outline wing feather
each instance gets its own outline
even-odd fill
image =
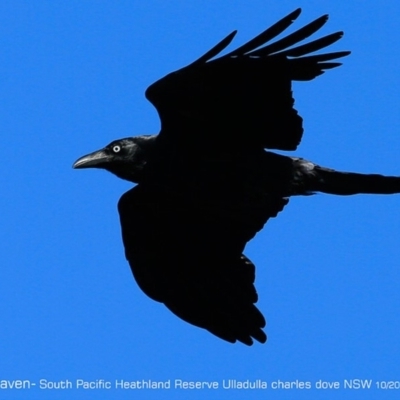
[[[259,47],[268,41],[276,37],[290,26],[297,18],[301,14],[301,9],[299,8],[273,25],[251,40],[233,51],[225,55],[224,57],[236,57],[247,53]]]
[[[289,57],[298,57],[317,51],[334,43],[343,37],[343,32],[338,32],[325,36],[324,37],[303,45],[281,52],[280,54]],[[349,52],[341,52],[346,53],[345,55],[349,54]],[[337,53],[329,53],[332,54],[339,54]]]
[[[234,31],[222,40],[205,54],[188,66],[188,67],[198,65],[204,63],[218,54],[230,44],[234,37],[237,33],[237,31]]]
[[[215,335],[230,342],[240,341],[248,345],[252,344],[254,339],[265,343],[266,336],[262,329],[265,325],[265,319],[255,305],[258,299],[254,284],[255,270],[253,263],[241,254],[246,243],[263,225],[270,217],[274,217],[289,200],[281,198],[266,199],[262,207],[248,208],[253,217],[237,215],[234,211],[227,213],[226,208],[216,203],[210,203],[190,194],[190,190],[175,191],[168,187],[140,184],[123,195],[118,203],[125,254],[139,287],[152,299],[163,303],[174,313],[185,321],[208,330]],[[207,191],[210,198],[218,195],[214,192]]]
[[[296,80],[302,81],[314,79],[325,71],[342,65],[334,60],[346,56],[351,52],[341,51],[311,56],[307,55],[324,48],[336,42],[343,36],[343,32],[336,32],[305,44],[290,48],[315,33],[326,23],[328,16],[324,15],[292,33],[270,44],[265,44],[287,29],[300,14],[301,10],[297,9],[245,44],[225,55],[215,58],[232,40],[237,31],[232,33],[190,65],[168,75],[151,85],[146,92],[146,96],[157,109],[161,120],[161,128],[160,137],[193,149],[199,149],[205,141],[212,140],[213,148],[240,147],[265,148],[285,150],[294,150],[300,142],[303,134],[302,119],[293,107],[294,102],[291,89],[291,81]],[[233,136],[241,140],[232,140]]]
[[[272,54],[287,48],[305,39],[310,36],[322,27],[328,20],[328,16],[324,15],[303,27],[291,34],[283,38],[278,41],[254,51],[248,54],[250,55],[260,57]]]

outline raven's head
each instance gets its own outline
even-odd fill
[[[155,135],[149,135],[147,136],[141,136],[116,140],[112,142],[102,149],[81,157],[73,164],[73,168],[77,169],[86,168],[98,168],[105,169],[123,179],[136,183],[140,181],[141,175],[146,164],[156,137]]]

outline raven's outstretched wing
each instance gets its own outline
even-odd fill
[[[252,204],[246,204],[242,201],[230,201],[223,210],[210,198],[204,201],[192,197],[186,192],[175,192],[167,188],[140,184],[123,195],[118,204],[126,256],[138,285],[149,297],[164,304],[179,317],[190,323],[208,330],[215,335],[232,343],[238,340],[248,345],[254,343],[252,338],[265,343],[266,336],[262,329],[265,324],[264,318],[254,304],[257,300],[257,294],[254,286],[255,272],[254,265],[242,253],[245,245],[270,217],[276,216],[289,200],[282,198],[264,196]]]
[[[287,150],[295,150],[300,141],[303,133],[302,120],[293,107],[291,80],[311,80],[328,69],[342,65],[332,60],[348,55],[348,51],[336,52],[318,55],[307,55],[338,41],[342,36],[343,32],[337,32],[305,44],[290,48],[314,33],[324,25],[328,18],[326,14],[291,34],[271,44],[265,44],[284,31],[299,15],[302,10],[298,9],[287,16],[250,41],[233,51],[217,59],[212,59],[217,55],[230,43],[236,32],[229,35],[204,55],[190,65],[168,75],[151,85],[146,92],[146,96],[157,109],[161,120],[160,138],[166,137],[170,140],[176,139],[185,146],[190,145],[197,146],[202,141],[210,139],[214,147],[232,145]]]

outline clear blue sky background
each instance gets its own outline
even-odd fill
[[[116,204],[121,194],[131,186],[100,170],[74,171],[70,166],[75,159],[118,138],[159,131],[158,114],[144,97],[145,88],[160,77],[193,61],[235,28],[239,31],[234,45],[239,45],[298,7],[304,8],[295,28],[329,12],[331,18],[320,34],[344,30],[345,37],[331,49],[353,51],[342,66],[311,82],[294,84],[296,107],[304,118],[305,134],[297,155],[340,170],[400,175],[399,157],[400,149],[400,38],[399,29],[400,1],[260,1],[256,0],[178,1],[143,0],[119,1],[32,1],[4,0],[0,2],[0,120],[1,141],[0,256],[0,379],[61,380],[162,380],[173,379],[219,381],[224,379],[278,381],[339,381],[343,388],[343,379],[400,380],[400,244],[400,196],[360,196],[343,198],[324,195],[292,199],[289,206],[250,243],[245,251],[257,266],[258,304],[267,317],[268,343],[251,347],[225,343],[205,331],[185,323],[139,291],[124,257]],[[266,390],[168,390],[164,391],[100,390],[41,390],[36,387],[28,391],[0,391],[0,399],[128,399],[398,399],[400,390]]]

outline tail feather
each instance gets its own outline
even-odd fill
[[[392,176],[385,176],[377,174],[366,174],[347,172],[341,172],[331,169],[322,167],[302,159],[294,159],[294,182],[295,194],[309,194],[317,192],[339,195],[372,194],[391,194],[400,193],[400,177]]]

